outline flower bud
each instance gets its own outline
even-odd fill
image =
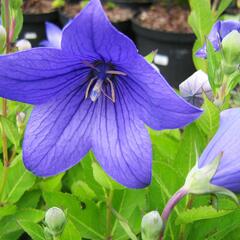
[[[22,128],[24,126],[26,115],[24,112],[18,112],[16,115],[16,121],[18,128]]]
[[[32,48],[31,44],[28,40],[24,39],[20,39],[22,40],[17,41],[16,46],[18,50],[18,51],[22,51],[31,49]]]
[[[197,159],[196,165],[191,169],[186,178],[185,183],[183,187],[188,193],[197,194],[205,194],[209,193],[216,194],[223,194],[231,198],[237,203],[238,203],[238,199],[234,193],[227,189],[223,187],[215,185],[211,183],[212,179],[216,173],[219,166],[220,161],[224,153],[220,153],[211,163],[207,164],[203,167],[199,169],[199,164]],[[198,155],[197,158],[198,160]]]
[[[201,70],[199,70],[192,75],[179,85],[180,94],[185,100],[194,105],[200,108],[204,101],[203,97],[203,93],[207,96],[209,100],[213,100],[213,93],[209,82],[208,75],[204,72]]]
[[[6,41],[6,32],[5,28],[1,25],[0,26],[0,48],[3,49],[5,45]]]
[[[224,56],[224,60],[228,63],[226,64],[236,65],[240,63],[240,33],[236,30],[234,30],[228,34],[222,41],[222,45]]]
[[[141,224],[141,228],[142,240],[158,240],[160,236],[160,233],[163,227],[163,222],[161,217],[158,211],[152,211],[143,216]]]
[[[53,208],[48,209],[45,215],[45,219],[46,227],[48,229],[44,230],[51,234],[54,236],[58,236],[63,232],[66,221],[65,213],[59,208],[55,207],[51,207]]]

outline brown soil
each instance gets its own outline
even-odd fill
[[[154,4],[148,9],[144,10],[139,14],[137,18],[137,22],[142,26],[150,29],[169,32],[186,33],[191,33],[192,31],[187,21],[189,13],[189,10],[183,8],[179,6],[174,6],[168,9],[167,7],[160,4]]]
[[[80,3],[75,3],[77,4],[65,4],[64,9],[63,7],[63,11],[64,15],[65,15],[69,18],[73,18],[74,17],[80,12],[82,8]]]
[[[106,6],[104,6],[104,10],[105,10],[107,15],[111,21],[112,22],[116,23],[119,22],[123,22],[131,19],[134,15],[134,11],[128,8],[125,8],[117,6],[113,8],[110,8]],[[72,18],[76,16],[81,10],[81,4],[65,4],[63,11],[64,15],[65,15],[70,18]]]
[[[54,9],[52,6],[52,0],[25,0],[23,6],[23,10],[25,14],[38,14],[49,13],[55,10]]]
[[[104,6],[104,9],[109,19],[114,23],[127,21],[133,18],[134,14],[134,11],[128,8],[121,7],[117,6],[113,8],[110,8],[106,6]]]

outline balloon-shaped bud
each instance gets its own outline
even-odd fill
[[[28,40],[24,39],[20,39],[22,40],[17,41],[16,46],[18,50],[18,51],[22,51],[31,49],[32,48],[31,44]]]
[[[0,49],[3,50],[5,46],[6,42],[6,32],[5,28],[1,25],[0,26]]]
[[[228,34],[222,41],[222,46],[224,57],[224,65],[223,63],[224,70],[227,74],[231,74],[232,72],[236,71],[236,67],[240,64],[240,33],[236,30],[234,30]]]
[[[201,70],[199,70],[193,74],[183,82],[179,85],[180,94],[185,100],[194,105],[200,108],[204,101],[203,94],[207,96],[209,100],[213,100],[213,93],[209,82],[208,75],[204,72]]]
[[[64,212],[59,208],[55,207],[51,207],[53,208],[48,209],[45,215],[45,220],[46,227],[47,229],[45,230],[53,236],[59,236],[63,232],[66,221],[66,217]]]
[[[25,122],[26,116],[27,115],[23,112],[18,112],[16,115],[16,122],[18,127],[21,128],[23,127]]]
[[[158,211],[152,211],[143,216],[141,224],[141,230],[142,240],[158,240],[160,236],[160,233],[163,227],[163,222],[161,217]]]

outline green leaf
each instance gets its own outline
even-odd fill
[[[140,225],[139,221],[141,221],[142,215],[142,211],[141,213],[139,209],[143,210],[144,208],[145,210],[146,198],[146,190],[144,189],[137,189],[139,190],[131,189],[125,189],[121,191],[114,191],[113,199],[113,203],[112,204],[115,211],[128,221],[129,227],[137,233],[140,232]],[[122,239],[127,239],[127,235],[121,224],[118,219],[113,217],[112,222],[112,233],[113,239],[124,238]]]
[[[68,219],[63,232],[61,236],[61,240],[80,240],[82,239],[81,236],[80,232],[78,230],[75,226],[70,219]]]
[[[9,139],[17,148],[20,142],[20,138],[17,128],[17,126],[15,125],[9,120],[1,115],[0,116],[1,129],[3,132],[3,129],[8,139]]]
[[[196,0],[189,0],[189,2],[191,9],[191,13],[188,20],[190,25],[200,41],[201,45],[203,45],[205,41],[205,36],[209,33],[214,22],[214,21],[211,9],[211,4],[210,0],[200,0],[202,1]]]
[[[74,183],[73,184],[71,188],[71,192],[76,196],[83,200],[85,199],[90,200],[94,199],[95,197],[96,199],[96,195],[95,193],[88,185],[88,184],[82,181],[78,181]]]
[[[15,160],[15,164],[9,167],[8,179],[5,186],[4,191],[3,197],[3,201],[11,203],[14,203],[18,201],[24,193],[26,191],[32,187],[35,181],[36,177],[32,174],[26,170],[22,162],[22,156],[20,155],[19,154]]]
[[[43,191],[49,191],[47,192],[54,191],[60,191],[62,187],[62,179],[65,173],[60,173],[62,174],[59,174],[55,176],[44,179],[42,179],[39,183],[40,189]]]
[[[218,87],[221,86],[221,81],[222,79],[220,75],[221,71],[220,61],[221,61],[221,54],[220,52],[216,52],[211,42],[207,39],[206,42],[207,46],[207,50],[208,70],[209,82],[214,93],[215,93]]]
[[[34,190],[32,191],[28,191],[24,193],[24,194],[17,203],[17,206],[20,208],[36,208],[39,202],[41,195],[41,191],[39,190]]]
[[[196,125],[205,133],[209,140],[214,136],[219,126],[220,118],[220,112],[218,108],[205,96],[204,97],[204,103],[202,107],[204,110],[204,111],[200,118],[196,121]]]
[[[154,58],[156,55],[158,51],[159,50],[154,50],[156,51],[153,51],[146,56],[144,57],[147,62],[152,63],[153,63],[154,59]]]
[[[22,232],[21,228],[18,223],[18,221],[29,221],[37,223],[37,222],[41,221],[44,217],[44,212],[39,210],[33,209],[20,209],[13,215],[11,215],[7,216],[0,220],[0,239],[2,240],[4,239],[9,240],[18,239]]]
[[[27,233],[32,239],[33,240],[45,240],[44,233],[42,227],[39,227],[41,226],[37,224],[29,221],[23,221],[19,220],[18,223],[25,232],[27,232]]]
[[[6,216],[15,214],[17,209],[15,205],[7,205],[0,208],[0,218],[2,218]]]
[[[232,0],[223,0],[221,1],[220,1],[219,5],[215,14],[214,15],[216,21],[220,16],[227,8],[232,2]]]
[[[138,240],[135,234],[131,228],[127,220],[121,216],[118,212],[113,209],[112,210],[113,214],[115,215],[118,220],[120,224],[131,240]]]
[[[92,161],[93,175],[94,177],[97,182],[102,186],[107,189],[112,189],[110,190],[119,189],[124,189],[124,186],[121,185],[109,177],[102,169],[97,163],[93,162]]]
[[[176,220],[176,223],[177,225],[182,224],[186,224],[205,219],[209,219],[221,217],[231,213],[234,210],[217,210],[211,206],[201,206],[203,207],[189,209],[185,211],[180,213]]]

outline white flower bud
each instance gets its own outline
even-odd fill
[[[238,203],[238,199],[234,193],[227,189],[223,187],[212,184],[211,181],[215,174],[219,166],[220,161],[223,153],[221,153],[209,164],[208,164],[201,168],[198,167],[198,161],[197,161],[195,166],[192,168],[188,174],[183,187],[188,193],[197,194],[206,194],[211,193],[215,194],[216,193],[223,194],[230,197],[231,198],[237,203]]]
[[[180,94],[185,100],[194,105],[200,108],[203,103],[203,92],[207,96],[209,100],[213,100],[213,93],[209,82],[208,75],[204,72],[201,69],[196,72],[179,85]]]
[[[16,46],[20,52],[21,51],[28,50],[32,48],[31,43],[29,41],[25,39],[20,39],[22,40],[17,41]]]
[[[18,112],[16,115],[16,122],[18,127],[20,128],[24,126],[25,118],[26,118],[26,114],[23,112]]]
[[[163,222],[161,217],[158,211],[152,211],[143,216],[141,224],[141,228],[142,240],[158,240],[160,236],[160,233],[163,227]]]
[[[64,212],[59,208],[55,207],[51,207],[53,208],[48,209],[45,215],[46,230],[54,236],[58,236],[63,232],[66,221],[66,217]]]
[[[5,28],[1,25],[0,26],[0,53],[3,53],[5,47],[6,41],[6,32]]]

